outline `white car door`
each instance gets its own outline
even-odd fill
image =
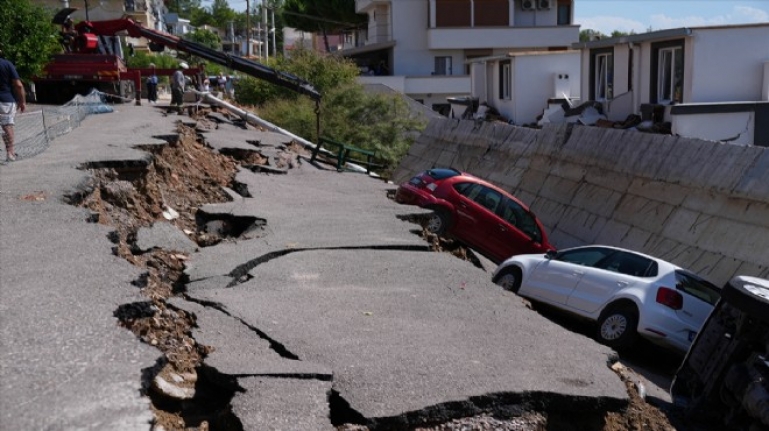
[[[594,314],[599,312],[604,305],[610,301],[623,289],[645,283],[647,277],[655,267],[655,262],[645,257],[630,253],[619,251],[597,263],[595,267],[588,268],[585,274],[568,299],[567,307],[582,314]]]
[[[553,257],[539,264],[528,276],[524,281],[519,293],[555,305],[565,305],[572,292],[590,267],[607,256],[610,250],[600,247],[580,247],[582,248],[569,249],[559,252]]]

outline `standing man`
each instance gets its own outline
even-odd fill
[[[24,88],[14,64],[5,58],[0,46],[0,124],[4,132],[3,137],[7,155],[7,161],[11,162],[16,160],[14,144],[14,119],[17,109],[23,113],[26,108]]]
[[[182,111],[183,99],[185,83],[185,78],[182,70],[188,67],[185,62],[180,63],[178,68],[173,74],[171,78],[171,84],[172,96],[171,105],[177,107],[179,115]]]
[[[155,104],[157,100],[158,94],[157,96],[158,78],[155,71],[155,64],[150,62],[151,74],[147,78],[146,82],[147,92],[147,96],[148,100],[151,104]]]

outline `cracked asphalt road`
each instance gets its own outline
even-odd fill
[[[231,402],[245,429],[332,430],[334,421],[358,420],[375,425],[398,427],[481,412],[484,406],[504,402],[525,408],[551,402],[576,411],[623,407],[628,397],[624,384],[606,365],[613,352],[585,337],[567,331],[524,306],[519,298],[492,285],[487,272],[447,255],[427,252],[424,241],[412,232],[417,227],[397,217],[420,210],[397,205],[385,196],[391,185],[362,175],[325,170],[306,163],[281,176],[242,171],[237,178],[254,196],[205,209],[267,220],[263,236],[245,241],[226,241],[190,255],[188,299],[174,298],[174,305],[199,315],[195,336],[215,348],[205,364],[236,378],[243,389]],[[87,179],[87,173],[74,168],[86,162],[140,160],[147,155],[131,147],[165,143],[152,137],[169,133],[176,118],[163,116],[149,107],[121,106],[117,113],[88,117],[78,129],[60,138],[42,155],[0,168],[0,295],[2,352],[0,356],[0,426],[9,429],[149,429],[148,401],[140,396],[142,370],[152,366],[158,354],[118,326],[113,314],[118,305],[141,300],[133,283],[140,271],[112,254],[106,227],[86,223],[88,211],[62,203],[62,197]],[[43,200],[26,200],[21,197],[43,192]],[[238,268],[251,276],[243,279]]]

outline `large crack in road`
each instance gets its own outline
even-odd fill
[[[206,358],[217,347],[198,343],[193,335],[197,325],[197,315],[178,305],[177,297],[234,320],[263,341],[281,358],[300,362],[300,356],[263,330],[230,313],[222,304],[194,297],[187,292],[188,277],[183,273],[190,251],[154,247],[144,248],[137,245],[141,230],[160,223],[170,224],[200,247],[215,246],[223,241],[248,235],[256,236],[267,221],[262,219],[216,216],[199,211],[204,204],[226,202],[232,198],[224,189],[235,190],[241,196],[250,197],[253,191],[234,179],[239,166],[275,163],[257,151],[213,152],[191,126],[178,123],[177,134],[162,136],[169,144],[141,148],[151,155],[145,163],[94,162],[82,167],[94,173],[90,186],[71,194],[69,203],[91,209],[90,221],[110,226],[115,230],[110,236],[116,254],[147,272],[134,283],[147,298],[146,302],[120,305],[114,316],[142,342],[158,348],[162,354],[155,366],[141,371],[146,396],[150,398],[155,416],[154,430],[243,430],[243,422],[233,413],[232,400],[244,390],[245,378],[301,379],[333,383],[330,375],[311,373],[285,373],[281,375],[225,374],[205,363]],[[596,401],[543,393],[503,393],[471,398],[465,401],[431,406],[394,417],[368,418],[354,409],[332,385],[326,393],[330,421],[337,429],[348,431],[398,429],[421,430],[558,430],[599,429],[617,431],[635,429],[670,430],[664,415],[635,395],[633,384],[628,384],[633,409],[611,403],[595,406]],[[328,250],[398,250],[406,252],[446,251],[481,266],[472,252],[454,241],[428,236],[424,247],[374,245],[363,247],[299,248],[268,253],[243,263],[226,273],[232,280],[226,287],[233,288],[251,279],[249,273],[257,266],[294,253]],[[280,160],[292,160],[292,148],[284,148]],[[420,223],[420,218],[414,215],[409,221]]]

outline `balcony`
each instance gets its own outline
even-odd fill
[[[481,49],[485,48],[514,49],[528,49],[550,47],[569,47],[579,39],[579,25],[572,26],[523,27],[447,28],[434,28],[428,29],[428,49]]]

